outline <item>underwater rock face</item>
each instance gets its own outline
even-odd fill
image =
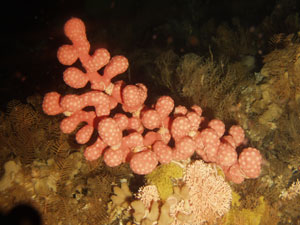
[[[299,91],[300,71],[299,66],[300,62],[299,58],[300,50],[300,44],[291,42],[291,35],[287,35],[282,41],[286,45],[280,49],[275,49],[264,57],[264,65],[259,73],[260,81],[254,85],[248,86],[242,93],[240,102],[241,104],[240,123],[246,128],[251,140],[259,141],[264,139],[268,134],[270,129],[274,130],[278,129],[279,124],[283,122],[284,118],[295,110],[299,104]]]

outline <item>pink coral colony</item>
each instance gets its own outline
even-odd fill
[[[206,126],[202,123],[205,119],[202,115],[202,110],[200,106],[195,105],[188,109],[183,106],[175,106],[172,98],[168,96],[162,96],[150,107],[144,105],[147,95],[147,87],[141,83],[126,85],[124,81],[112,82],[112,78],[126,71],[129,65],[128,60],[123,56],[115,56],[111,58],[109,52],[102,48],[95,50],[94,54],[90,55],[90,44],[87,39],[84,22],[77,18],[70,18],[64,26],[65,35],[71,40],[72,45],[63,45],[58,49],[57,56],[60,63],[70,66],[79,59],[86,72],[74,67],[68,67],[63,74],[63,78],[66,84],[73,88],[83,88],[90,82],[92,90],[81,95],[72,94],[63,96],[56,92],[51,92],[46,94],[43,101],[43,109],[46,114],[53,115],[64,113],[67,117],[63,119],[60,126],[63,133],[72,133],[82,121],[86,124],[76,132],[76,141],[80,144],[87,143],[96,129],[98,136],[96,142],[86,148],[84,154],[86,160],[91,161],[95,160],[102,156],[106,164],[111,167],[117,166],[128,161],[132,170],[136,174],[147,174],[154,170],[158,164],[168,163],[173,160],[187,160],[196,152],[205,162],[215,163],[223,169],[227,178],[236,183],[240,183],[246,178],[256,178],[260,174],[262,158],[260,152],[254,148],[245,148],[238,156],[236,148],[242,144],[245,138],[244,130],[239,126],[233,125],[226,134],[224,123],[220,120],[214,119],[208,122]],[[115,108],[120,103],[123,111],[112,115],[111,110]],[[93,106],[96,111],[85,111],[86,106]],[[173,148],[169,145],[171,138],[175,144]],[[105,67],[102,75],[97,71]]]

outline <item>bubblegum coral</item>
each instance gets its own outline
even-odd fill
[[[71,18],[64,26],[65,35],[71,40],[72,44],[60,46],[57,53],[58,60],[64,65],[70,66],[79,59],[86,72],[74,67],[69,67],[63,72],[63,77],[66,84],[76,89],[84,87],[90,81],[92,91],[79,95],[71,94],[63,96],[56,92],[51,92],[46,94],[43,101],[43,111],[49,115],[56,115],[62,113],[67,116],[62,121],[60,126],[63,133],[72,133],[82,121],[86,124],[76,132],[76,141],[80,144],[86,144],[95,130],[98,136],[96,142],[85,148],[84,157],[89,161],[97,160],[102,155],[106,164],[111,167],[128,162],[133,172],[137,174],[147,174],[154,170],[158,164],[164,164],[175,160],[179,161],[186,160],[196,153],[206,162],[214,163],[222,167],[227,178],[234,182],[239,183],[246,178],[256,178],[260,174],[262,158],[258,150],[253,148],[245,148],[238,157],[236,148],[242,145],[245,138],[244,130],[238,125],[231,126],[227,134],[223,121],[216,119],[209,121],[202,116],[202,110],[200,106],[194,105],[188,109],[184,106],[175,106],[173,98],[166,96],[162,96],[150,107],[144,104],[147,97],[147,87],[140,83],[127,85],[121,80],[112,83],[112,78],[126,71],[129,65],[128,60],[123,56],[115,56],[110,59],[110,54],[107,50],[102,48],[95,50],[94,54],[90,55],[90,44],[87,39],[84,22],[77,18]],[[119,112],[111,112],[119,103],[122,107]],[[103,74],[97,72],[104,67]],[[89,110],[90,106],[94,107],[94,111]]]

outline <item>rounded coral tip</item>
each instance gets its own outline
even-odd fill
[[[122,132],[118,126],[118,125],[114,120],[114,119],[108,117],[101,120],[98,125],[98,131],[99,135],[104,142],[108,145],[112,147],[112,146],[116,146],[121,145],[122,139]]]
[[[172,137],[176,140],[188,135],[188,134],[190,130],[190,122],[187,117],[183,116],[177,116],[173,121],[171,125],[171,131]]]
[[[218,157],[217,161],[219,165],[224,166],[231,166],[237,162],[237,153],[235,149],[228,143],[221,143],[218,149]]]
[[[88,125],[86,125],[81,128],[80,129],[76,134],[76,139],[77,143],[82,144],[83,144],[87,143],[90,139],[93,133],[94,129],[94,127],[90,125],[86,124]]]
[[[123,159],[123,152],[121,148],[115,150],[111,148],[108,149],[104,151],[103,159],[107,166],[112,167],[118,166],[122,163]]]
[[[218,119],[214,119],[212,120],[208,123],[208,127],[212,128],[214,131],[215,129],[215,131],[218,136],[218,137],[222,137],[224,135],[225,131],[225,124],[223,123],[224,122]]]
[[[73,41],[73,40],[77,40],[82,38],[83,37],[85,38],[86,36],[85,35],[86,31],[85,26],[82,20],[78,18],[72,17],[74,18],[69,19],[65,24],[64,29],[65,34],[69,39]]]
[[[119,127],[122,131],[126,129],[128,125],[129,121],[128,117],[124,114],[122,113],[119,113],[115,114],[113,118],[117,123]]]
[[[134,85],[128,85],[124,87],[122,91],[122,96],[123,104],[130,108],[140,107],[140,105],[144,102],[141,102],[139,91],[140,91],[138,86]]]
[[[88,146],[85,150],[84,155],[86,159],[86,160],[91,161],[97,160],[102,154],[103,151],[107,145],[99,138],[98,138],[94,144],[90,146]]]
[[[241,170],[239,164],[235,164],[231,166],[227,172],[225,172],[227,178],[233,182],[237,184],[239,184],[243,182],[245,178],[245,176]]]
[[[76,61],[78,58],[78,53],[76,49],[73,45],[63,45],[58,49],[57,53],[57,57],[60,63],[64,65],[71,65],[76,62]]]
[[[95,72],[99,70],[103,67],[109,62],[110,58],[110,54],[107,49],[101,48],[99,49],[98,49],[94,52],[93,56],[90,57],[84,65],[84,66],[88,72]]]
[[[84,107],[84,104],[80,96],[73,94],[72,94],[64,96],[61,100],[61,102],[60,104],[63,109],[63,111],[74,112],[78,111]]]
[[[257,149],[250,147],[243,149],[239,157],[238,161],[241,169],[247,177],[252,178],[256,178],[260,175],[261,169],[262,157],[260,153]]]
[[[59,114],[63,112],[62,108],[59,103],[61,95],[59,93],[55,92],[48,92],[44,97],[42,107],[44,112],[49,115],[55,115]]]
[[[186,136],[175,142],[174,156],[176,156],[176,159],[179,160],[183,160],[187,159],[192,156],[194,152],[196,149],[196,144],[192,139],[191,137],[187,136]]]
[[[172,111],[174,107],[174,101],[171,97],[167,96],[161,96],[157,101],[155,105],[155,110],[158,112],[162,119],[166,118]]]
[[[86,85],[89,80],[87,76],[80,70],[74,67],[69,67],[71,68],[66,69],[63,74],[63,78],[65,83],[71,87],[78,89],[78,88],[82,88]]]
[[[159,127],[161,124],[161,119],[157,111],[153,109],[148,109],[150,110],[147,110],[142,113],[142,118],[141,118],[143,126],[146,128],[150,130],[152,130]]]
[[[117,75],[122,73],[126,71],[129,65],[129,63],[126,57],[119,55],[121,56],[115,56],[110,60],[109,64],[105,67],[104,72],[104,76],[110,79],[111,79]]]
[[[172,159],[172,149],[168,145],[161,141],[156,141],[153,146],[153,151],[155,152],[159,162],[163,164],[170,163]]]
[[[218,149],[220,142],[220,140],[215,130],[211,128],[207,128],[203,130],[202,130],[200,134],[201,139],[204,146],[205,151],[208,161],[212,162],[216,162],[217,161],[217,157]]]
[[[149,150],[147,150],[145,151],[139,152],[134,154],[131,159],[130,162],[130,166],[133,172],[137,174],[143,175],[148,174],[153,171],[156,167],[158,163],[158,161],[156,155],[153,151]]]
[[[245,138],[245,133],[242,127],[238,125],[234,125],[232,126],[231,126],[228,133],[232,136],[236,144],[236,146],[238,146],[243,143],[243,142]]]

